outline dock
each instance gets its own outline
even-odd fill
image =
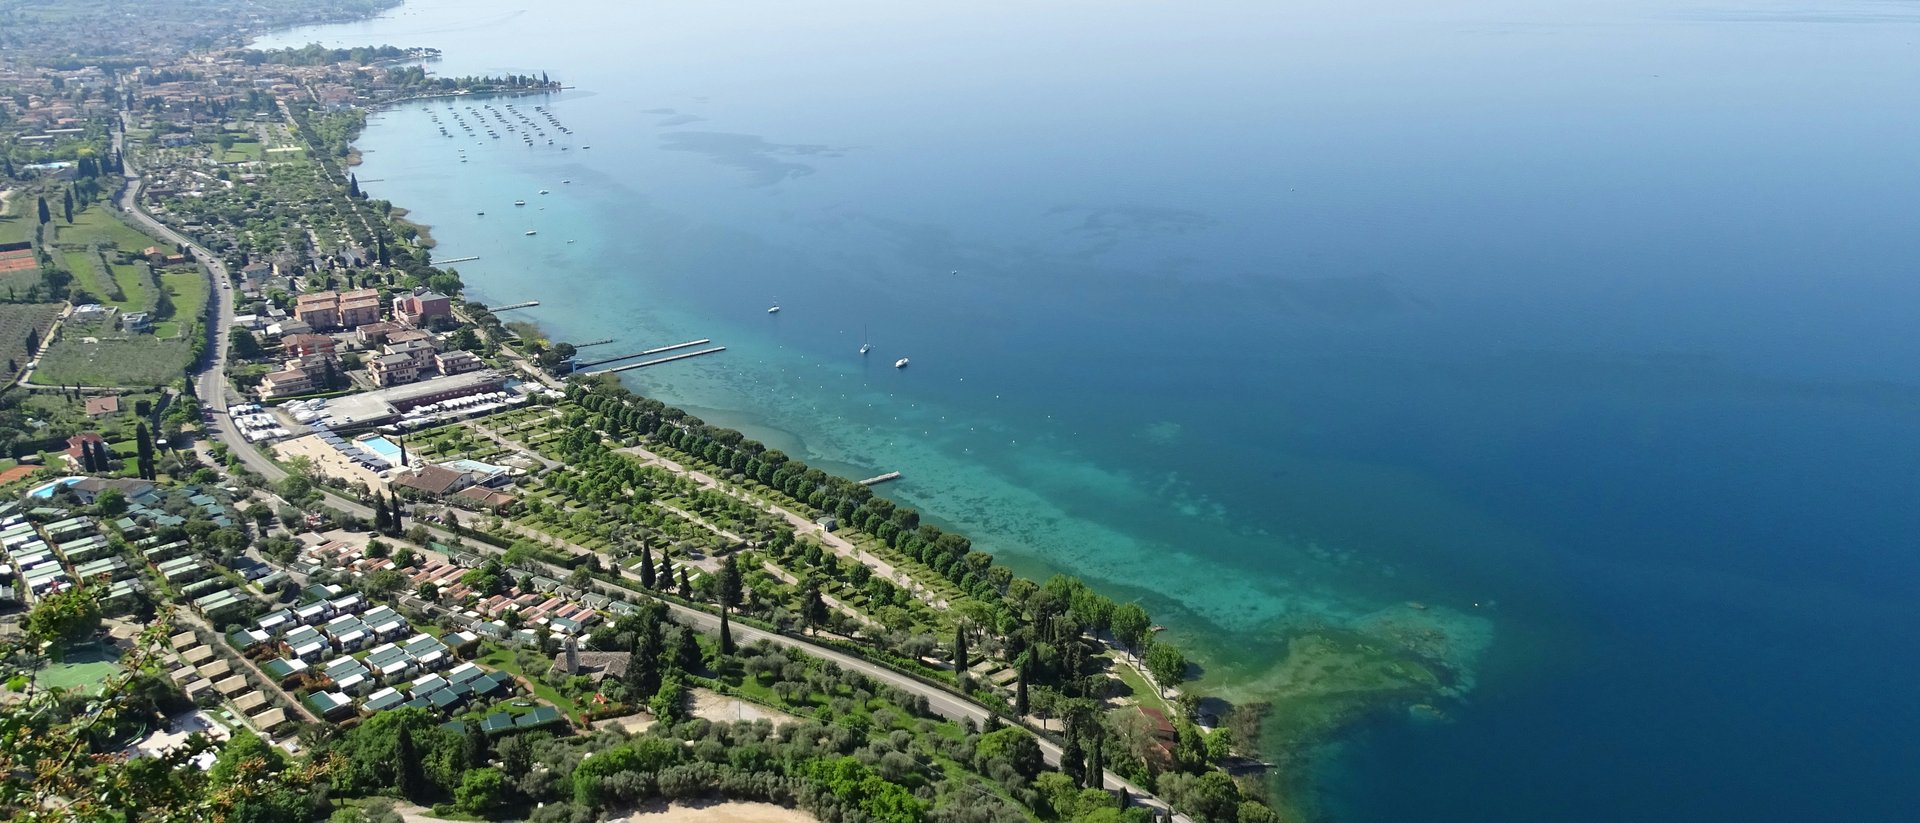
[[[578,344],[574,346],[576,350],[592,346],[596,346],[614,342],[613,338],[602,339]]]
[[[478,255],[474,256],[468,256],[443,260],[437,260],[431,261],[431,265],[437,266],[442,265],[465,262],[475,261],[481,259]]]
[[[540,304],[538,300],[530,300],[523,302],[504,306],[492,307],[489,310],[494,313],[511,310],[538,306]]]
[[[894,471],[859,481],[859,485],[870,486],[894,480],[900,479],[903,475],[898,471]]]
[[[725,351],[726,347],[721,346],[670,356],[596,371],[588,372],[586,376],[595,376],[648,367],[691,358]]]
[[[576,362],[574,371],[638,357],[649,356],[710,343],[712,339],[699,339],[622,355],[607,357],[593,360]],[[576,350],[581,347],[576,346]]]

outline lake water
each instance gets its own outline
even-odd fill
[[[1202,689],[1243,700],[1302,689],[1287,644],[1312,626],[1417,636],[1457,673],[1434,724],[1387,712],[1358,724],[1317,765],[1315,806],[1338,821],[1909,820],[1920,803],[1913,597],[1920,592],[1920,277],[1920,8],[1909,2],[1228,2],[513,2],[421,0],[374,21],[276,35],[274,44],[439,46],[441,74],[550,72],[574,90],[512,101],[523,114],[543,104],[574,132],[547,143],[440,137],[429,115],[451,124],[446,101],[377,114],[364,138],[363,188],[412,210],[458,264],[473,297],[496,305],[540,299],[520,317],[610,354],[707,337],[728,352],[628,374],[631,386],[847,474],[905,473],[884,491],[958,528],[1024,574],[1068,571],[1145,604],[1206,667]]]

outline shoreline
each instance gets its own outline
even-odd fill
[[[1348,697],[1337,711],[1326,714],[1314,707],[1288,706],[1285,697],[1242,699],[1246,705],[1265,704],[1262,727],[1291,719],[1317,718],[1321,723],[1308,722],[1291,726],[1291,731],[1310,730],[1304,737],[1278,733],[1263,734],[1261,757],[1273,765],[1257,783],[1276,808],[1292,820],[1303,815],[1316,820],[1319,813],[1306,810],[1321,808],[1322,780],[1317,774],[1331,751],[1346,742],[1345,738],[1375,720],[1402,716],[1417,703],[1445,703],[1449,698],[1437,695],[1379,697],[1366,694]],[[672,403],[673,407],[692,412],[696,407],[714,416],[695,415],[737,431],[744,420],[752,429],[775,432],[804,448],[805,437],[758,420],[750,410],[707,408]],[[1263,687],[1257,677],[1210,685],[1209,692],[1227,691],[1241,694]],[[563,342],[530,315],[512,322],[545,340]],[[359,142],[366,133],[367,123],[363,122],[349,138],[354,166],[360,162]],[[1065,574],[1076,573],[1065,563],[1042,559],[1043,552],[1032,552],[1029,559]],[[396,103],[418,101],[418,97],[366,107],[369,112],[398,107]],[[929,522],[948,524],[936,509],[926,515]],[[427,224],[404,220],[427,236]],[[396,221],[412,213],[395,205]],[[1319,636],[1310,629],[1297,629],[1301,636]],[[978,529],[956,528],[955,532],[970,532]],[[528,90],[526,94],[543,93],[550,90]],[[439,98],[465,95],[432,95]],[[1116,591],[1103,585],[1104,593]],[[764,443],[768,438],[754,437]]]

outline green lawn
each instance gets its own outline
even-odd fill
[[[488,655],[475,660],[481,666],[506,672],[513,675],[524,677],[533,687],[534,696],[564,711],[575,723],[583,722],[581,708],[552,687],[542,682],[538,676],[530,675],[521,668],[511,650],[496,647]]]
[[[107,678],[121,670],[113,661],[119,657],[112,648],[103,644],[93,644],[70,650],[62,663],[52,664],[36,673],[35,680],[44,687],[67,689],[79,687],[89,691],[96,691]]]
[[[174,306],[174,314],[169,318],[154,325],[154,334],[159,337],[176,337],[185,325],[202,316],[208,299],[209,287],[207,276],[198,270],[164,272],[161,276],[161,283],[167,290]]]
[[[110,264],[114,281],[126,297],[127,306],[123,306],[122,310],[139,311],[144,309],[148,291],[152,288],[149,270],[143,261],[123,264],[117,263]]]
[[[69,226],[56,215],[52,224],[57,232],[53,242],[65,245],[89,245],[97,241],[113,245],[123,250],[137,254],[146,247],[160,244],[159,242],[122,221],[109,208],[96,204],[75,215],[75,222]]]
[[[233,143],[231,148],[222,150],[217,143],[208,144],[208,148],[218,163],[232,163],[258,161],[262,159],[264,154],[264,147],[257,141]]]

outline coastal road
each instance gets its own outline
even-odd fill
[[[121,209],[163,238],[188,248],[191,254],[205,266],[215,282],[213,341],[194,383],[202,405],[213,409],[214,436],[225,443],[242,464],[272,482],[288,474],[261,453],[258,447],[244,439],[225,412],[231,403],[225,374],[228,337],[233,321],[231,286],[224,263],[202,247],[170,229],[140,209],[137,196],[142,181],[131,164],[127,165],[128,182],[121,198]],[[927,700],[930,709],[942,717],[982,724],[992,713],[977,703],[943,688],[863,659],[798,638],[736,623],[731,627],[739,641],[751,642],[763,639],[828,661]],[[1169,807],[1148,792],[1108,771],[1102,780],[1107,789],[1128,791],[1135,803],[1163,812]],[[714,633],[718,632],[719,616],[671,602],[665,603],[678,621]],[[371,508],[329,493],[323,505],[370,521],[375,517]],[[1035,735],[1048,765],[1058,766],[1062,749],[1046,737]],[[604,594],[630,601],[636,593],[597,579],[594,586]],[[571,570],[536,561],[550,575],[563,580]],[[432,526],[428,527],[443,539],[457,539],[454,535]],[[502,555],[505,550],[479,543],[480,550]],[[1175,823],[1193,823],[1186,815],[1174,814]],[[569,546],[585,553],[585,548]]]

